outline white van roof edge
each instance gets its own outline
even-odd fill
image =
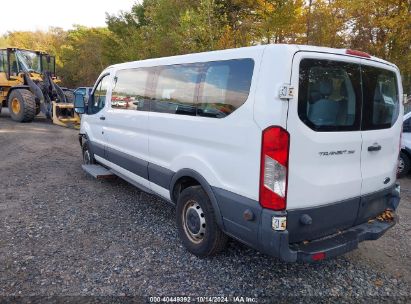
[[[179,55],[154,58],[133,61],[116,64],[107,67],[107,69],[126,67],[127,66],[134,63],[143,63],[148,64],[155,61],[158,65],[158,61],[165,60],[176,60],[193,59],[193,63],[198,61],[194,58],[204,54],[228,54],[230,53],[234,55],[245,51],[256,50],[262,51],[266,48],[279,48],[290,49],[295,52],[299,51],[316,52],[320,52],[332,54],[341,55],[373,61],[385,64],[393,67],[397,69],[399,68],[396,65],[381,58],[370,55],[370,58],[363,57],[347,54],[347,49],[343,48],[335,48],[316,46],[309,45],[287,44],[270,44],[266,45],[259,45],[246,47],[226,49],[222,50],[209,51]]]

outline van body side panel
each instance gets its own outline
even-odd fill
[[[298,49],[296,46],[287,45],[281,48],[277,48],[273,46],[269,46],[265,49],[262,62],[260,69],[260,75],[255,96],[254,111],[254,119],[261,131],[273,125],[283,127],[285,130],[287,126],[287,121],[288,101],[279,98],[279,91],[281,85],[290,83],[293,55]]]
[[[149,158],[148,153],[148,112],[143,112],[126,110],[110,109],[106,113],[106,118],[104,128],[104,132],[107,139],[106,152],[106,156],[108,160],[148,180],[148,164],[147,159]]]
[[[227,60],[250,58],[254,61],[253,75],[247,100],[233,112],[224,118],[218,118],[165,113],[150,111],[149,116],[149,147],[150,163],[174,172],[187,168],[194,170],[204,177],[211,186],[227,190],[258,201],[259,165],[260,143],[261,131],[253,119],[253,109],[256,87],[259,77],[259,72],[263,47],[251,52],[247,51],[229,56],[224,54],[217,56],[212,55],[202,58],[205,62],[217,62]],[[149,165],[149,172],[153,170]]]
[[[294,58],[292,72],[292,84],[295,88],[295,96],[289,103],[287,130],[290,134],[289,168],[288,177],[287,210],[320,206],[360,196],[362,179],[361,174],[361,131],[346,131],[324,132],[315,131],[302,121],[298,114],[299,94],[308,94],[300,90],[300,64],[303,59],[317,59],[360,64],[360,60],[338,55],[309,52],[297,52]]]
[[[136,105],[138,100],[135,95],[145,91],[149,76],[149,72],[139,73],[131,67],[128,69],[119,69],[112,72],[111,90],[107,95],[106,106],[104,116],[105,117],[103,131],[107,140],[105,158],[109,161],[133,174],[128,177],[139,176],[139,183],[145,187],[150,189],[148,169],[148,112],[143,110]]]
[[[258,199],[259,159],[260,139],[258,135],[261,130],[253,123],[250,108],[245,104],[229,116],[223,119],[172,115],[161,113],[150,113],[150,162],[166,169],[176,172],[185,168],[189,168],[201,174],[211,186],[219,187],[253,199]]]
[[[91,125],[89,119],[87,121],[83,123],[83,129],[84,134],[87,134],[88,143],[90,146],[92,153],[101,157],[105,157],[105,141],[104,136],[102,133],[103,126],[98,123],[96,119],[94,124],[93,122]]]

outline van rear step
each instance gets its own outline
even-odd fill
[[[111,171],[100,165],[94,164],[89,164],[87,165],[83,164],[82,167],[85,172],[97,179],[108,179],[116,177]]]

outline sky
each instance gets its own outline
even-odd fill
[[[0,17],[0,35],[4,34],[9,31],[32,31],[41,30],[46,31],[50,27],[60,27],[64,29],[68,29],[72,28],[73,24],[78,24],[93,27],[105,26],[105,13],[114,14],[120,11],[125,11],[130,10],[132,6],[138,0],[19,0],[15,1],[11,1],[9,8],[15,10],[15,15],[11,11],[3,12]],[[4,10],[4,3],[1,10]]]

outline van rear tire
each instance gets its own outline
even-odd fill
[[[398,172],[397,170],[398,177],[400,177],[401,178],[406,176],[410,170],[411,166],[411,161],[407,154],[401,151],[400,154],[399,159]]]
[[[220,252],[226,247],[227,237],[217,224],[215,214],[208,196],[201,186],[194,186],[186,188],[182,191],[178,198],[176,212],[177,225],[179,236],[185,248],[193,254],[199,257],[205,257],[212,256]]]

